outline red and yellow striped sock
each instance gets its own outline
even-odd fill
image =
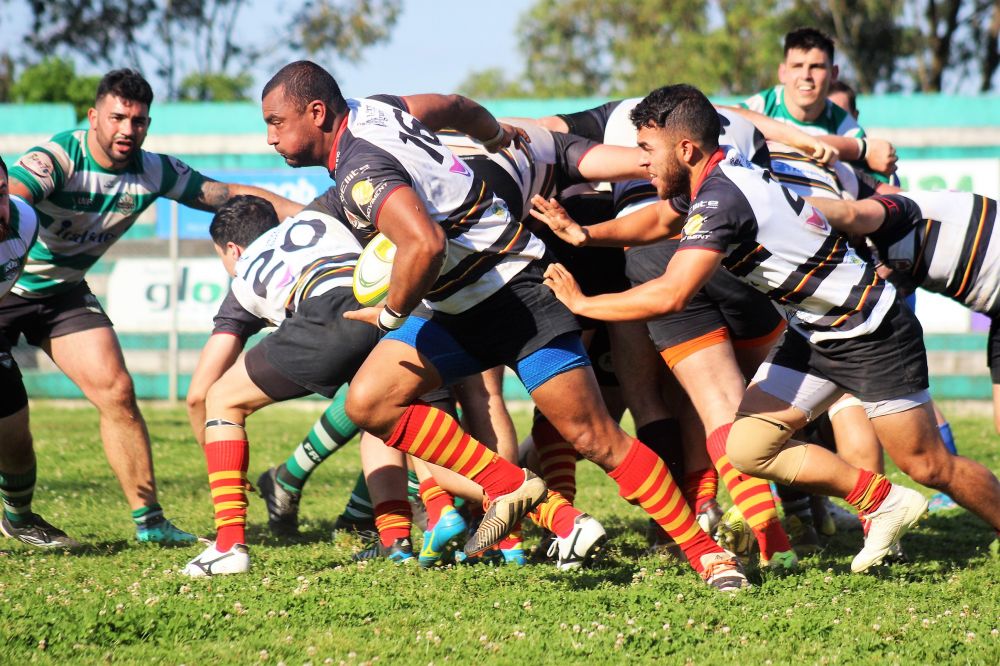
[[[576,490],[576,472],[577,452],[547,419],[540,417],[535,420],[531,433],[533,442],[538,454],[540,471],[542,477],[548,487],[559,492],[570,503],[574,502]]]
[[[520,521],[515,527],[508,536],[507,536],[496,546],[502,550],[510,550],[523,547],[522,532]]]
[[[374,508],[375,518],[375,524],[380,536],[382,546],[389,547],[397,539],[410,537],[412,518],[412,510],[408,501],[404,500],[392,500],[378,503]]]
[[[454,502],[453,496],[439,486],[433,478],[428,478],[420,483],[419,488],[420,497],[426,508],[427,516],[427,530],[432,530],[435,526],[440,518],[443,509],[448,506],[453,506]]]
[[[684,477],[682,488],[682,492],[686,500],[697,514],[705,503],[716,498],[719,478],[717,470],[712,466],[702,469],[687,473]]]
[[[682,550],[693,567],[700,573],[702,569],[701,557],[710,553],[720,553],[724,551],[697,525],[694,515],[660,457],[638,440],[634,440],[623,462],[608,475],[618,483],[620,495],[628,501],[639,504],[674,540]]]
[[[573,531],[575,518],[583,513],[577,509],[558,492],[550,489],[545,500],[529,513],[529,517],[539,525],[561,537],[566,537]]]
[[[447,468],[478,483],[490,499],[511,492],[520,486],[524,480],[523,470],[498,456],[462,430],[457,421],[447,413],[422,402],[418,401],[405,410],[386,444],[427,462]]]
[[[893,486],[884,475],[865,470],[860,470],[859,477],[853,490],[844,499],[858,510],[859,514],[866,514],[877,510]]]
[[[226,552],[236,543],[246,543],[245,530],[247,511],[247,497],[246,493],[249,446],[247,440],[222,440],[208,443],[204,447],[207,463],[209,481],[215,512],[215,524],[217,529],[216,548],[221,552]]]
[[[770,559],[775,553],[788,551],[792,549],[791,545],[779,519],[770,485],[767,481],[740,473],[730,464],[726,449],[727,441],[731,427],[731,423],[716,429],[708,436],[706,443],[708,452],[734,502],[741,511],[756,537],[762,554],[766,559]]]

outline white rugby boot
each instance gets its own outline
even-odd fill
[[[851,568],[854,573],[863,572],[875,565],[880,564],[909,528],[913,526],[927,510],[928,502],[921,494],[911,489],[895,484],[877,510],[866,515],[869,525],[863,548],[852,561]]]
[[[249,572],[250,560],[247,546],[239,543],[235,544],[226,552],[219,552],[214,542],[198,556],[191,560],[184,568],[181,573],[191,577],[205,577],[217,575],[236,574]]]

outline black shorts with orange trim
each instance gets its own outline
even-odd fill
[[[648,321],[647,328],[657,349],[669,363],[675,364],[695,351],[731,339],[735,348],[761,346],[773,343],[785,328],[784,318],[767,297],[721,268],[691,300],[685,310]],[[641,284],[661,276],[680,243],[678,239],[666,239],[651,245],[629,248],[626,252],[626,274],[633,285]]]

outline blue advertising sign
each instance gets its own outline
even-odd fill
[[[202,171],[204,175],[219,181],[252,185],[274,192],[294,201],[307,204],[334,184],[327,172],[320,169],[289,170],[246,170]],[[212,218],[212,213],[193,209],[182,205],[178,205],[178,219],[179,237],[185,239],[209,239],[208,228]],[[170,238],[170,211],[172,200],[161,198],[156,201],[156,236],[163,238]]]

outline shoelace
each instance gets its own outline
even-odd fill
[[[710,580],[714,576],[719,569],[739,571],[739,566],[737,561],[733,558],[728,558],[723,560],[719,560],[708,565],[701,574],[702,578],[706,581]]]

